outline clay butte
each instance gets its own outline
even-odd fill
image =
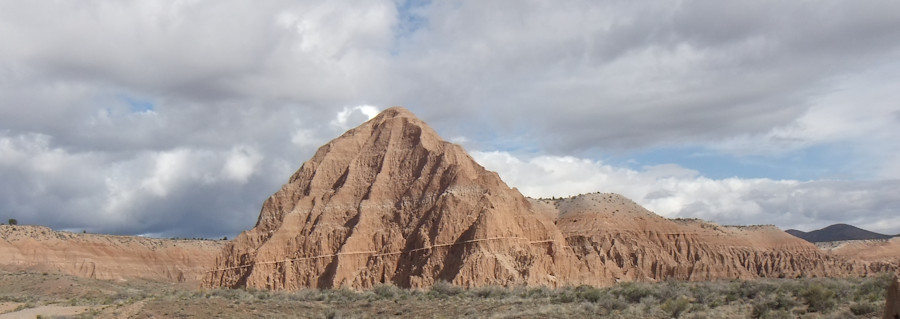
[[[819,251],[815,246],[772,227],[725,227],[701,221],[674,221],[657,216],[618,194],[594,194],[559,200],[534,200],[507,186],[496,173],[487,170],[472,159],[461,146],[444,141],[434,130],[403,107],[393,107],[319,148],[278,192],[265,201],[255,226],[226,245],[202,283],[206,287],[245,287],[279,290],[294,290],[307,287],[366,289],[382,283],[411,288],[426,288],[441,280],[465,287],[492,285],[540,285],[552,287],[567,285],[610,285],[621,280],[653,281],[671,279],[698,280],[779,276],[840,276],[861,275],[895,269],[889,264],[855,262]]]
[[[197,285],[207,270],[212,267],[217,254],[221,251],[224,241],[206,240],[183,240],[150,238],[134,236],[124,236],[56,231],[44,226],[16,225],[0,225],[0,269],[57,272],[88,278],[110,280],[125,280],[138,278],[170,282],[182,282]]]

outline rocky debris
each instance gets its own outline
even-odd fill
[[[886,304],[883,317],[885,319],[900,319],[900,270],[894,276],[893,281],[887,290]]]
[[[246,287],[280,290],[294,290],[307,287],[364,289],[383,283],[412,288],[426,288],[441,280],[465,287],[492,285],[608,285],[620,280],[655,281],[669,279],[701,280],[731,278],[862,275],[895,267],[848,261],[823,252],[811,244],[781,231],[773,226],[727,227],[696,220],[667,220],[621,196],[612,194],[592,194],[557,200],[528,199],[506,185],[497,174],[481,167],[458,145],[443,141],[434,131],[407,110],[394,107],[324,145],[290,178],[289,183],[264,202],[256,226],[226,245],[203,282],[204,287]]]
[[[0,267],[10,270],[25,269],[35,271],[57,271],[66,274],[90,278],[123,280],[137,278],[176,282],[199,282],[205,271],[212,267],[216,256],[222,249],[224,242],[200,240],[175,240],[113,235],[84,234],[56,231],[44,226],[18,225],[1,225],[0,233]]]

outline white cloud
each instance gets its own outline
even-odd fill
[[[242,183],[246,183],[249,177],[255,172],[256,168],[263,158],[259,152],[252,148],[245,146],[236,146],[231,151],[227,158],[223,168],[225,176],[235,181]]]
[[[881,199],[879,182],[900,176],[896,78],[900,77],[900,10],[894,2],[792,3],[693,1],[650,5],[638,2],[429,2],[405,12],[393,0],[348,2],[195,0],[162,2],[101,0],[86,2],[0,1],[0,174],[0,208],[57,227],[97,227],[98,231],[187,235],[235,233],[251,226],[259,205],[321,144],[373,116],[383,105],[406,105],[443,134],[474,149],[526,150],[537,156],[523,160],[504,154],[482,154],[485,159],[509,164],[503,176],[526,192],[554,195],[617,189],[664,214],[680,214],[692,210],[725,221],[715,210],[768,216],[769,206],[782,209],[791,198],[758,189],[780,189],[808,200],[817,189],[853,189]],[[834,144],[847,145],[854,177],[873,179],[868,183],[779,181],[772,179],[710,180],[698,172],[671,165],[628,170],[585,158],[544,156],[540,154],[593,154],[597,151],[652,152],[656,146],[697,148],[735,155],[776,156]],[[875,212],[858,214],[885,223],[897,223],[872,201],[860,201]],[[190,229],[192,219],[216,216],[223,224]],[[134,103],[151,105],[152,110],[135,109]],[[795,165],[815,166],[823,163],[807,161]]]
[[[476,152],[471,155],[488,169],[497,171],[504,180],[527,196],[538,197],[563,197],[577,194],[597,192],[612,192],[622,194],[662,216],[700,218],[726,224],[775,224],[783,228],[798,228],[810,230],[841,222],[868,226],[874,230],[892,234],[900,232],[900,219],[893,217],[900,212],[900,201],[895,195],[900,180],[868,182],[810,181],[729,178],[725,179],[712,179],[701,176],[694,171],[671,164],[644,168],[640,170],[611,166],[598,161],[566,156],[540,156],[522,159],[505,152]]]
[[[345,130],[358,125],[362,123],[363,121],[371,119],[379,114],[379,108],[371,105],[360,105],[352,107],[345,107],[337,113],[335,119],[331,121],[331,125]],[[366,118],[365,119],[361,119],[360,115]]]

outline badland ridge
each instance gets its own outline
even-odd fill
[[[497,174],[476,163],[461,146],[442,140],[434,130],[403,107],[393,107],[324,145],[297,171],[281,189],[264,202],[256,225],[225,245],[202,284],[206,287],[245,287],[279,290],[295,290],[308,287],[367,289],[384,283],[409,288],[427,288],[442,280],[463,287],[528,285],[532,286],[609,285],[619,281],[700,280],[735,278],[820,276],[859,276],[896,269],[894,263],[853,260],[821,251],[814,245],[771,226],[723,226],[699,220],[670,220],[654,214],[621,195],[596,193],[555,200],[528,198],[504,183]]]

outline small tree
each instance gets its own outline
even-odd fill
[[[17,220],[13,218],[12,218],[8,220],[8,224],[11,225],[17,225]]]

